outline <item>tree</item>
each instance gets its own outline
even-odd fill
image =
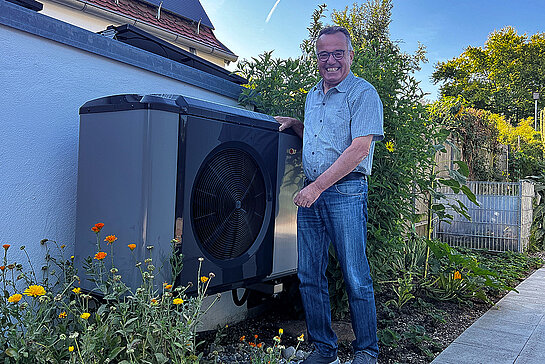
[[[525,34],[519,35],[513,27],[506,27],[498,31],[492,32],[485,43],[484,47],[469,47],[459,56],[445,62],[438,63],[432,77],[435,83],[442,83],[440,88],[441,96],[463,96],[471,107],[506,116],[515,125],[520,120],[534,115],[534,109],[533,92],[545,92],[545,86],[545,33],[538,33],[529,37]]]

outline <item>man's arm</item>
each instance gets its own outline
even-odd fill
[[[299,120],[295,118],[289,117],[275,116],[274,118],[280,123],[279,130],[280,131],[282,131],[286,129],[291,127],[294,132],[302,139],[303,137],[304,124]]]
[[[310,207],[320,195],[324,191],[348,174],[353,171],[362,160],[369,155],[371,143],[373,139],[373,135],[358,137],[353,140],[351,144],[328,169],[324,172],[313,182],[299,192],[294,199],[294,203],[298,206],[305,207]]]

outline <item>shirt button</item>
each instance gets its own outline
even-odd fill
[[[316,152],[312,152],[312,155],[316,154],[314,153]]]
[[[316,172],[316,169],[312,170],[315,172]]]
[[[320,120],[321,123],[323,120]]]
[[[317,137],[316,133],[315,136],[316,137]]]
[[[325,102],[323,102],[322,105],[325,105]]]

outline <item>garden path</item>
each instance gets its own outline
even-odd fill
[[[545,363],[545,267],[539,269],[516,287],[518,293],[513,291],[509,293],[450,344],[431,364],[541,364]]]

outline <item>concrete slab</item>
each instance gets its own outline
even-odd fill
[[[436,359],[432,361],[432,364],[513,364],[517,357],[517,352],[507,350],[488,347],[475,347],[468,345],[454,342],[445,349]]]
[[[536,325],[544,316],[541,305],[524,303],[520,304],[512,301],[505,301],[507,302],[500,303],[486,313],[486,317],[498,321],[510,322],[527,325]]]
[[[435,364],[474,364],[478,363],[505,364],[545,364],[545,268],[541,268],[516,287],[519,293],[510,292],[493,307],[464,332],[431,363]]]
[[[481,349],[504,350],[512,352],[516,355],[522,350],[533,329],[521,324],[511,324],[503,326],[497,325],[484,325],[481,321],[481,324],[473,325],[461,334],[454,342],[467,345],[474,347],[478,353]]]
[[[525,345],[515,362],[515,364],[532,364],[545,363],[545,318],[542,318],[538,323],[534,331]]]

